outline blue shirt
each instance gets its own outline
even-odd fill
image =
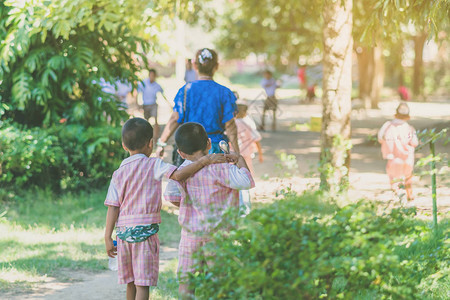
[[[159,84],[155,81],[151,83],[149,79],[149,77],[142,82],[138,84],[138,92],[141,92],[143,95],[143,104],[145,105],[149,105],[156,104],[157,94],[159,92],[163,93],[163,90]]]
[[[178,123],[195,122],[199,123],[204,126],[207,133],[213,143],[217,143],[221,140],[226,139],[225,132],[225,123],[233,119],[237,109],[235,96],[231,90],[211,80],[198,80],[188,84],[186,102],[186,112],[183,108],[185,85],[180,89],[174,99],[175,106],[173,111],[179,114]]]
[[[262,87],[265,89],[266,94],[268,97],[272,97],[275,96],[275,92],[277,87],[277,83],[275,79],[273,78],[268,79],[264,78],[263,78],[261,82]]]

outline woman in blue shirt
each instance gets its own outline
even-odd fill
[[[157,153],[162,156],[162,151],[171,135],[175,132],[179,125],[188,122],[197,122],[204,126],[212,143],[211,153],[220,153],[219,142],[222,140],[228,140],[235,152],[239,153],[239,149],[237,139],[237,130],[234,118],[237,109],[236,102],[236,97],[230,89],[217,83],[213,80],[213,76],[218,68],[218,57],[216,51],[206,48],[197,51],[195,65],[198,72],[198,80],[188,83],[179,90],[174,100],[175,104],[172,114],[157,144],[158,148]]]

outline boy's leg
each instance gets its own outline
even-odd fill
[[[136,287],[134,283],[135,282],[131,282],[127,284],[126,297],[127,300],[135,300],[136,298]]]
[[[136,300],[148,300],[149,298],[149,286],[136,286]]]
[[[405,191],[406,189],[407,200],[411,201],[415,199],[414,198],[412,188],[413,167],[407,164],[405,166]]]
[[[276,106],[273,110],[273,115],[272,130],[275,131],[276,131],[276,110],[277,112]]]
[[[159,267],[159,241],[158,234],[150,236],[147,240],[141,242],[133,243],[133,250],[132,263],[134,276],[135,278],[134,283],[137,288],[137,292],[136,299],[142,299],[140,297],[147,295],[148,300],[148,292],[149,286],[157,286]]]
[[[181,238],[179,246],[179,256],[178,267],[177,271],[179,283],[179,295],[180,299],[195,299],[195,289],[190,289],[189,278],[189,273],[193,273],[197,270],[194,268],[198,265],[199,261],[195,257],[195,253],[206,243],[202,241],[195,238],[191,238],[187,236],[182,232]]]
[[[263,110],[262,116],[260,129],[263,130],[265,130],[265,122],[266,108],[266,104]]]

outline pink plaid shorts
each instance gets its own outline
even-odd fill
[[[188,278],[188,273],[194,273],[201,270],[197,270],[196,267],[201,266],[205,264],[211,265],[213,261],[207,260],[200,261],[198,257],[199,255],[205,258],[209,256],[202,249],[205,244],[209,242],[209,239],[194,237],[187,236],[182,233],[180,242],[179,247],[179,255],[178,268],[177,272],[179,281],[183,284]]]
[[[135,243],[127,243],[117,238],[118,276],[118,284],[127,284],[131,282],[138,286],[157,286],[159,267],[159,248],[160,248],[158,235],[157,234],[150,236],[146,241]]]

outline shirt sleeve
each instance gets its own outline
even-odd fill
[[[222,185],[228,187],[232,189],[241,190],[247,190],[253,188],[255,185],[254,181],[251,175],[250,171],[245,168],[239,168],[235,165],[230,165],[228,178],[224,178],[224,176],[219,177],[218,180]]]
[[[144,84],[143,82],[139,82],[138,84],[137,91],[140,93],[142,93],[144,89]]]
[[[410,143],[409,142],[410,146],[411,146],[415,148],[416,147],[419,145],[419,142],[416,131],[414,128],[415,127],[410,126],[411,134],[412,132],[412,137]]]
[[[223,125],[234,118],[237,110],[236,100],[237,100],[235,95],[234,94],[231,90],[227,89],[222,100],[223,110],[222,123]]]
[[[158,158],[156,158],[156,160],[154,168],[154,179],[158,181],[162,180],[165,175],[166,178],[170,178],[170,177],[177,169],[177,167],[171,164],[166,163],[162,160]]]
[[[258,130],[257,129],[255,122],[250,118],[246,118],[245,121],[250,128],[251,130],[252,136],[252,140],[256,142],[262,141],[261,140],[262,138]]]
[[[158,91],[162,93],[163,93],[163,91],[162,87],[158,84]]]
[[[114,183],[113,179],[112,179],[109,186],[108,191],[105,202],[104,203],[105,206],[112,206],[119,207],[120,205],[119,201],[119,197],[117,189]]]
[[[385,123],[384,123],[382,127],[380,129],[378,133],[378,141],[381,143],[384,139],[385,134],[387,129],[390,124],[390,121],[389,121]]]
[[[164,195],[165,200],[170,202],[177,203],[181,202],[183,196],[182,189],[178,182],[177,182],[173,180],[169,180],[165,190]]]

